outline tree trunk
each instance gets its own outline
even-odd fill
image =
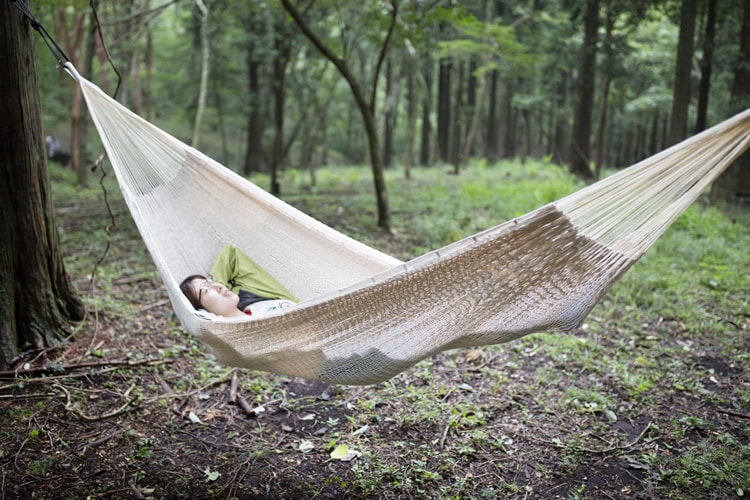
[[[395,99],[395,94],[393,76],[392,61],[389,57],[386,63],[385,74],[386,87],[385,92],[385,103],[382,114],[383,126],[383,151],[382,155],[383,159],[383,165],[385,168],[392,166],[393,148],[393,140],[394,126],[393,115]]]
[[[415,73],[417,72],[416,57],[413,47],[407,45],[407,54],[409,65],[407,72],[407,120],[406,143],[404,162],[404,177],[407,179],[411,178],[411,170],[414,158],[414,149],[416,128],[417,110],[417,101],[419,93],[416,89],[415,80],[416,80]]]
[[[484,103],[484,96],[486,91],[487,81],[487,71],[486,66],[489,60],[489,54],[482,54],[482,62],[481,75],[479,80],[478,91],[476,90],[477,84],[474,74],[476,69],[473,69],[470,79],[470,88],[468,105],[471,110],[473,107],[473,115],[467,130],[463,157],[461,161],[464,166],[468,164],[469,157],[474,151],[474,140],[478,129]],[[492,20],[492,11],[493,3],[487,0],[485,7],[485,23],[491,24]],[[484,43],[490,43],[485,38]]]
[[[397,15],[397,2],[391,3],[391,21],[388,33],[384,41],[373,76],[370,101],[367,101],[361,87],[347,65],[346,61],[336,56],[314,33],[305,22],[301,15],[291,4],[289,0],[282,0],[282,4],[300,29],[311,42],[328,60],[332,62],[342,76],[348,83],[361,114],[368,142],[378,214],[377,226],[390,232],[390,213],[388,208],[387,193],[383,165],[379,147],[379,139],[374,114],[374,107],[379,71],[395,26]]]
[[[590,139],[592,124],[592,113],[594,98],[595,68],[598,25],[599,23],[599,0],[588,0],[586,4],[586,11],[584,17],[584,39],[581,54],[577,86],[577,98],[570,155],[570,171],[586,179],[590,179],[594,176],[590,166]]]
[[[194,123],[192,141],[191,145],[197,149],[200,136],[200,131],[206,99],[209,72],[210,58],[210,46],[208,28],[208,10],[203,1],[204,0],[194,0],[200,15],[201,66],[201,71],[200,84],[198,96],[198,103]]]
[[[668,145],[673,145],[687,137],[688,111],[691,94],[691,80],[692,61],[694,49],[694,37],[697,6],[697,0],[682,0],[680,19],[680,27],[678,39],[672,106],[669,132]]]
[[[259,77],[259,70],[260,64],[251,54],[253,49],[248,49],[249,54],[247,64],[248,68],[248,88],[250,108],[248,115],[247,140],[247,147],[245,159],[244,171],[247,175],[252,172],[263,172],[266,168],[263,149],[263,124],[261,108],[261,89]]]
[[[84,309],[71,287],[64,267],[52,204],[41,121],[41,111],[33,46],[29,24],[11,2],[0,2],[0,57],[5,68],[0,73],[0,151],[0,167],[4,181],[0,185],[0,230],[4,236],[0,240],[0,370],[8,369],[22,347],[39,349],[55,345],[63,336],[63,329],[70,320],[81,320]]]
[[[596,149],[594,175],[595,178],[599,178],[604,162],[606,147],[607,113],[609,92],[612,79],[611,71],[614,63],[613,48],[613,18],[611,10],[608,5],[605,9],[605,39],[604,48],[605,58],[604,73],[601,86],[602,90],[600,95],[597,116],[597,124],[595,145]]]
[[[432,108],[431,104],[432,80],[432,70],[429,63],[423,77],[421,73],[417,75],[421,83],[423,99],[422,100],[422,125],[421,134],[420,157],[420,164],[424,166],[429,166],[432,164],[433,156],[431,141],[433,130],[431,118]]]
[[[739,59],[736,64],[731,93],[734,111],[739,112],[750,107],[750,2],[744,2],[742,26],[740,36],[740,50]],[[750,199],[750,152],[746,152],[712,185],[711,196],[712,200],[722,200],[732,203],[737,203],[741,198]]]
[[[562,74],[559,81],[555,86],[556,91],[555,93],[553,115],[554,113],[554,128],[552,141],[552,154],[553,162],[562,165],[567,157],[567,147],[568,141],[567,132],[569,124],[568,119],[569,113],[567,109],[568,84],[568,74]]]
[[[463,103],[464,83],[464,73],[465,63],[460,62],[456,65],[458,69],[456,77],[456,84],[455,95],[453,104],[453,108],[451,112],[452,118],[452,122],[450,142],[451,146],[451,163],[454,167],[454,172],[457,176],[460,171],[461,160],[460,156],[461,134],[461,111]]]
[[[488,122],[486,140],[486,158],[491,162],[496,162],[499,158],[499,129],[498,125],[499,121],[497,114],[498,103],[497,100],[499,73],[498,69],[493,69],[491,73],[488,109]]]
[[[700,76],[696,123],[694,133],[696,134],[704,130],[707,124],[707,115],[713,59],[716,20],[717,0],[708,0],[705,32],[703,46],[703,54],[700,65]]]
[[[145,116],[147,121],[152,121],[153,117],[153,97],[152,93],[153,85],[153,36],[150,26],[146,36],[146,51],[145,55],[146,75],[146,87],[145,91],[146,107]]]
[[[438,152],[441,163],[449,163],[450,157],[451,105],[451,77],[452,65],[449,60],[441,60],[439,65],[437,125],[438,145]]]
[[[511,80],[506,80],[503,102],[504,120],[505,128],[504,133],[502,158],[513,158],[516,154],[516,148],[518,120],[515,106],[513,106],[513,99],[515,91],[515,81]]]
[[[77,68],[82,68],[82,50],[85,37],[86,13],[75,9],[72,10],[70,22],[72,26],[68,27],[68,8],[59,6],[55,18],[56,29],[62,38],[64,49],[72,64]],[[85,162],[82,158],[83,139],[81,135],[81,127],[83,111],[82,97],[76,83],[71,81],[72,98],[70,136],[70,148],[71,154],[68,166],[76,172],[78,185],[85,186],[87,179],[87,168]]]

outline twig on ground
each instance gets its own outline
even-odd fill
[[[170,358],[165,360],[110,360],[70,364],[57,367],[53,369],[45,366],[26,369],[24,370],[0,371],[0,378],[7,377],[16,378],[21,375],[52,372],[62,370],[68,371],[100,367],[123,366],[130,367],[147,365],[152,366],[163,364],[172,363]],[[46,380],[46,378],[42,379],[32,379],[36,381]]]
[[[98,446],[105,443],[114,437],[118,435],[121,431],[119,428],[99,438],[87,443],[84,443],[78,446],[76,450],[84,452],[89,448]]]
[[[228,399],[228,403],[235,403],[237,398],[238,380],[237,371],[233,370]]]
[[[72,406],[70,394],[67,388],[59,384],[55,384],[52,386],[58,388],[64,392],[66,396],[66,400],[65,409],[82,419],[88,421],[97,421],[107,419],[125,412],[134,403],[140,398],[137,396],[128,400],[121,406],[117,409],[100,415],[92,416],[87,415]],[[124,398],[128,398],[131,391],[135,388],[136,384],[134,382],[123,395]]]
[[[170,386],[166,383],[162,377],[155,373],[154,376],[165,394],[172,395],[174,394],[174,392]]]
[[[246,400],[243,396],[239,395],[237,398],[237,402],[240,407],[247,415],[251,416],[255,415],[255,413],[252,408],[252,407]]]
[[[715,410],[719,413],[720,413],[736,417],[742,419],[746,419],[750,420],[750,415],[737,412],[730,410],[720,409]]]

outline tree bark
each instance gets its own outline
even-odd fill
[[[680,26],[677,49],[677,56],[673,89],[672,107],[669,132],[668,145],[673,145],[687,137],[688,111],[691,94],[691,79],[692,61],[694,49],[694,42],[695,22],[697,7],[697,0],[682,0],[680,19]]]
[[[590,167],[590,138],[592,126],[592,113],[594,98],[595,68],[597,36],[599,21],[599,0],[588,0],[586,4],[586,11],[584,17],[584,38],[581,55],[577,85],[577,100],[572,137],[570,166],[571,172],[586,179],[592,179],[594,175]]]
[[[63,336],[63,330],[70,320],[81,320],[84,309],[71,287],[64,267],[52,204],[41,121],[41,110],[33,46],[29,24],[11,2],[0,2],[0,59],[5,65],[0,74],[0,131],[0,167],[3,180],[0,184],[0,230],[4,236],[0,240],[0,370],[8,369],[18,354],[20,346],[40,349],[55,345]]]

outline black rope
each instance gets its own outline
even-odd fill
[[[26,4],[25,0],[10,0],[29,21],[32,28],[34,28],[41,36],[47,46],[57,60],[59,65],[64,67],[65,63],[70,61],[69,57],[42,25],[33,15]]]

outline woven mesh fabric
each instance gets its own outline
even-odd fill
[[[550,205],[404,263],[356,241],[312,219],[124,108],[68,65],[68,70],[78,81],[119,182],[124,197],[168,291],[174,310],[187,330],[202,340],[225,364],[343,384],[364,385],[386,380],[422,359],[445,349],[501,343],[537,331],[564,331],[578,327],[596,303],[702,191],[746,149],[750,140],[750,109],[690,139]],[[187,274],[206,273],[219,250],[226,244],[237,246],[303,301],[299,305],[262,318],[242,320],[221,319],[193,309],[179,290],[178,284]]]

